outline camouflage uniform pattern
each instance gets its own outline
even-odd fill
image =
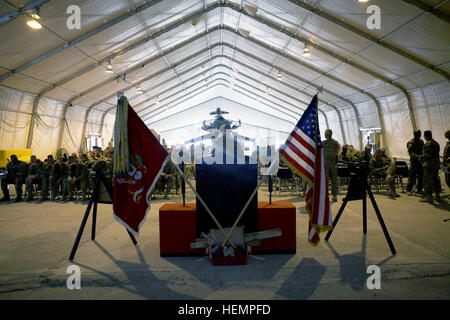
[[[334,197],[338,195],[339,191],[338,176],[337,163],[338,155],[340,147],[339,143],[335,139],[330,138],[322,141],[322,148],[324,156],[324,165],[327,179],[329,183],[331,183],[332,194]]]
[[[410,167],[407,187],[406,188],[407,192],[411,192],[413,187],[416,183],[416,177],[417,179],[417,191],[421,192],[423,188],[423,179],[424,175],[422,162],[419,159],[423,152],[424,143],[422,139],[411,139],[407,144],[407,149],[410,156]]]
[[[436,197],[439,198],[440,188],[439,179],[438,179],[440,164],[440,160],[439,156],[440,148],[439,144],[433,139],[431,139],[424,144],[423,153],[421,158],[423,162],[424,176],[424,196],[432,196],[433,190],[436,194]]]
[[[24,185],[28,172],[28,164],[22,161],[17,160],[15,163],[9,162],[6,167],[7,175],[1,178],[1,188],[4,196],[3,200],[9,200],[9,195],[8,184],[14,183],[17,196],[16,201],[22,200],[23,187],[23,183]]]

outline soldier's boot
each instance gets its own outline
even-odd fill
[[[333,194],[332,199],[333,202],[337,202],[337,197],[338,196],[334,195]]]
[[[17,184],[15,185],[17,194],[15,201],[16,202],[18,202],[23,201],[22,194],[22,185],[17,185]]]
[[[50,200],[53,201],[55,200],[55,194],[54,190],[51,190],[50,193]]]
[[[10,201],[9,191],[6,182],[5,184],[5,180],[2,179],[1,182],[1,188],[4,196],[0,199],[0,202]]]
[[[426,195],[421,199],[419,200],[420,202],[433,203],[432,194],[428,194]]]
[[[87,200],[86,195],[87,192],[83,190],[82,193],[82,197],[81,201],[83,201],[83,202]]]
[[[439,193],[436,193],[435,196],[435,201],[441,203],[439,202],[444,202],[444,199],[441,198]]]

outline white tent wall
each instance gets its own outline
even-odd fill
[[[103,140],[104,146],[102,147],[106,148],[111,139],[113,139],[114,133],[115,115],[115,111],[111,111],[105,115],[102,129],[101,133],[101,137]]]
[[[226,118],[237,121],[239,120],[243,123],[242,128],[238,130],[238,133],[254,138],[258,137],[267,136],[267,131],[272,130],[274,135],[278,132],[288,134],[293,128],[295,123],[294,119],[288,121],[272,116],[271,114],[260,111],[253,106],[244,105],[241,101],[237,102],[227,98],[222,97],[218,97],[199,104],[191,109],[175,113],[171,113],[168,118],[162,117],[161,121],[155,122],[150,124],[150,128],[156,130],[166,141],[169,145],[183,142],[206,133],[201,129],[202,121],[215,118],[208,114],[220,107],[220,108],[230,113]]]
[[[384,142],[390,157],[394,157],[408,159],[409,157],[406,147],[406,142],[413,137],[413,129],[408,107],[407,100],[404,94],[398,94],[379,99],[385,124],[385,131],[383,134]]]
[[[325,123],[323,125],[319,120],[319,124],[321,131],[321,137],[323,141],[325,138],[324,132],[327,128],[331,129],[333,133],[332,138],[336,140],[340,143],[341,147],[344,144],[343,133],[340,126],[337,112],[333,110],[326,113],[328,120],[329,126],[327,127]]]
[[[19,91],[0,86],[0,149],[21,149],[26,148],[28,134],[32,108],[34,98],[30,95],[25,94]]]
[[[85,120],[85,116],[88,109],[84,107],[72,106],[67,109],[66,120],[64,126],[64,130],[62,138],[61,147],[71,153],[79,151],[81,140],[82,140],[83,128]]]
[[[417,122],[417,127],[423,132],[426,130],[431,130],[433,134],[433,139],[437,141],[440,145],[442,153],[446,144],[447,140],[444,136],[445,131],[450,129],[450,82],[442,82],[440,83],[412,90],[411,94],[415,117]]]
[[[63,116],[64,103],[46,98],[40,98],[36,112],[36,116],[34,117],[32,141],[31,146],[32,151],[38,158],[43,159],[49,154],[55,154],[58,141],[58,137],[60,133],[61,120]]]
[[[346,144],[352,145],[357,149],[359,149],[360,145],[359,129],[357,123],[355,114],[352,108],[343,108],[339,110],[343,124],[344,132],[346,139]],[[340,141],[343,142],[343,140]]]

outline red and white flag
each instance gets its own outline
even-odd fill
[[[125,131],[127,135],[123,141],[116,141],[115,144],[116,149],[128,140],[128,170],[124,173],[115,173],[114,180],[113,205],[114,216],[116,220],[127,228],[133,235],[138,235],[140,228],[145,220],[146,216],[150,209],[150,195],[164,167],[170,156],[166,150],[148,128],[128,103],[126,97],[122,97],[117,104],[124,103],[121,107],[128,111],[123,113],[128,115],[127,126]],[[116,119],[116,131],[118,128],[118,124]]]
[[[316,94],[313,99],[297,124],[287,139],[284,145],[280,146],[280,157],[286,165],[307,182],[306,199],[306,209],[310,218],[308,232],[308,241],[315,246],[320,242],[319,232],[327,231],[332,229],[332,219],[330,209],[328,190],[328,185],[324,165],[324,160],[318,120],[318,99]]]

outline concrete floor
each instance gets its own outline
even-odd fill
[[[317,248],[307,243],[307,216],[302,199],[284,193],[273,200],[292,201],[297,208],[297,254],[291,254],[250,256],[246,266],[212,266],[206,257],[159,257],[159,227],[158,210],[166,200],[152,201],[152,208],[138,238],[138,246],[133,246],[124,228],[113,219],[111,205],[99,205],[96,241],[90,241],[91,223],[89,219],[74,262],[70,262],[68,258],[87,204],[78,202],[64,203],[57,202],[5,203],[0,205],[0,299],[259,299],[450,299],[450,220],[450,205],[432,205],[419,202],[419,197],[403,195],[395,201],[382,194],[376,195],[376,199],[398,254],[392,256],[370,202],[368,206],[368,233],[364,237],[362,230],[362,201],[355,201],[348,204],[329,242],[322,241]],[[81,290],[67,290],[66,282],[70,274],[65,272],[72,263],[81,268]],[[378,265],[381,270],[381,289],[369,290],[366,285],[369,265]],[[332,206],[333,218],[341,205],[342,194]],[[258,194],[259,200],[268,200],[265,186]],[[174,202],[180,202],[180,196],[174,196]],[[189,193],[188,201],[195,199]]]

